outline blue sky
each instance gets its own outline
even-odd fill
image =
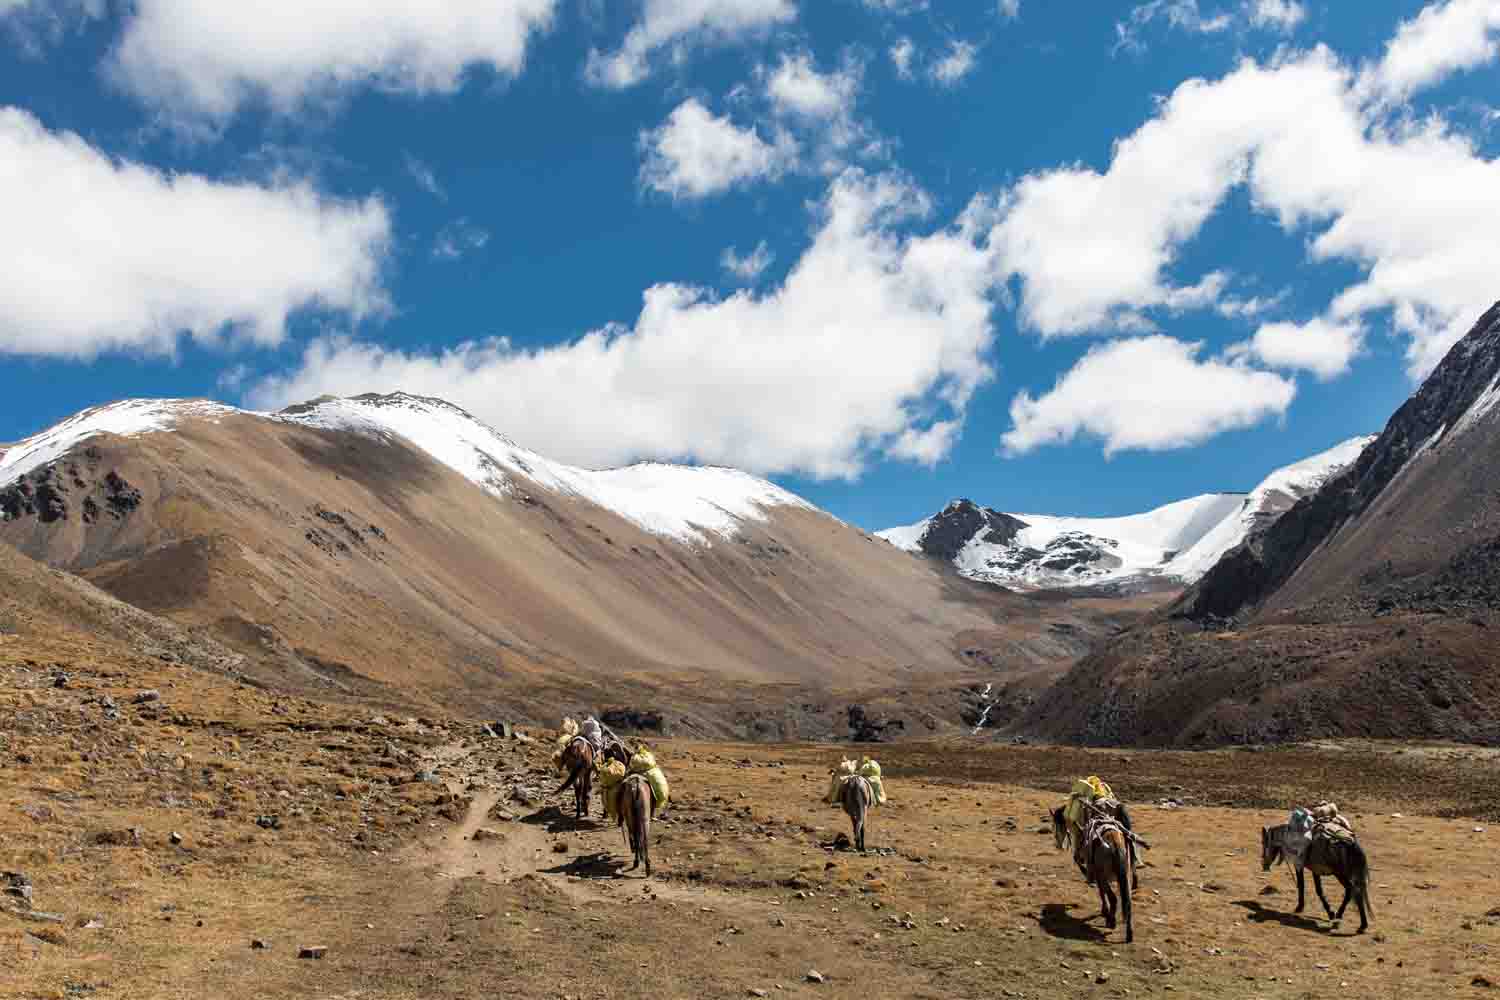
[[[537,451],[590,466],[651,457],[736,465],[767,475],[869,529],[914,521],[959,495],[1014,511],[1117,515],[1208,490],[1250,488],[1269,470],[1380,427],[1452,340],[1497,297],[1500,1],[1157,0],[1139,5],[873,0],[435,0],[416,13],[388,0],[310,15],[288,0],[240,6],[201,0],[0,0],[0,250],[0,440],[18,440],[83,407],[133,395],[207,396],[265,408],[319,393],[402,388],[449,397]]]

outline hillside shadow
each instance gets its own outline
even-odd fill
[[[1099,914],[1085,919],[1073,915],[1068,910],[1075,904],[1049,903],[1043,905],[1038,922],[1043,931],[1053,937],[1069,940],[1093,942],[1101,942],[1108,939],[1107,932],[1095,927],[1088,921],[1101,918]]]
[[[1287,911],[1273,910],[1254,900],[1237,900],[1232,904],[1249,911],[1248,919],[1255,923],[1275,922],[1287,927],[1324,933],[1331,933],[1333,925],[1325,926],[1326,921]]]
[[[626,861],[614,858],[610,853],[598,852],[590,854],[580,855],[564,863],[551,868],[540,870],[547,874],[558,874],[594,880],[603,879],[623,879]]]

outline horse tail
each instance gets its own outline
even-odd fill
[[[565,791],[570,787],[579,779],[588,763],[581,760],[574,767],[566,781],[558,788],[554,794],[560,794]]]
[[[1352,853],[1354,870],[1351,874],[1351,878],[1358,887],[1368,914],[1373,918],[1373,900],[1369,890],[1370,882],[1370,867],[1367,856],[1362,847],[1357,841],[1349,841],[1348,846]]]

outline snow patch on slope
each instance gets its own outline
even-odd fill
[[[586,470],[553,461],[520,446],[461,409],[441,400],[400,394],[317,400],[276,414],[276,419],[324,429],[349,431],[377,437],[400,436],[496,496],[510,496],[521,490],[520,476],[545,489],[581,498],[615,513],[651,533],[688,543],[708,543],[711,537],[733,538],[744,521],[765,521],[769,507],[791,507],[816,510],[809,502],[767,481],[735,469],[645,463],[612,470]]]
[[[1025,525],[1004,541],[990,541],[991,531],[979,529],[958,548],[952,564],[965,577],[1006,586],[1034,588],[1073,587],[1152,579],[1189,583],[1201,577],[1224,554],[1244,541],[1251,531],[1269,521],[1350,465],[1373,437],[1354,438],[1324,452],[1270,473],[1250,494],[1226,493],[1206,494],[1173,503],[1140,514],[1111,518],[1068,517],[1022,513],[1005,515]],[[942,528],[952,537],[955,521],[950,518],[968,502],[955,500],[941,513],[916,523],[875,533],[907,552],[922,553],[928,530]]]
[[[1188,549],[1172,560],[1164,570],[1167,574],[1189,582],[1199,579],[1225,554],[1242,543],[1255,528],[1288,509],[1297,500],[1315,491],[1354,462],[1375,436],[1367,436],[1347,440],[1326,451],[1274,471],[1246,496],[1239,510],[1224,518]]]
[[[238,412],[233,408],[207,400],[171,399],[131,399],[85,410],[40,433],[0,451],[0,487],[6,486],[27,473],[56,461],[88,438],[106,433],[127,437],[171,429],[181,418],[188,417],[216,420],[227,414]]]

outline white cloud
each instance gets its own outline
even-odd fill
[[[1001,439],[1008,454],[1024,454],[1042,446],[1069,443],[1081,434],[1101,438],[1107,455],[1127,450],[1163,451],[1195,445],[1223,432],[1248,427],[1285,412],[1297,392],[1294,383],[1278,375],[1214,359],[1199,360],[1202,345],[1159,335],[1097,344],[1045,394],[1038,398],[1021,391],[1009,407],[1013,426]]]
[[[916,46],[909,37],[901,37],[889,50],[889,55],[898,76],[903,79],[912,79],[913,75],[912,66],[916,53]]]
[[[297,0],[259,0],[255,4],[212,0],[135,0],[127,15],[122,36],[109,58],[108,74],[131,94],[184,117],[224,120],[246,103],[263,101],[281,114],[296,111],[308,102],[333,99],[350,90],[367,86],[418,94],[455,92],[468,69],[485,66],[504,76],[520,73],[530,38],[550,25],[557,0],[365,0],[361,2],[307,3]]]
[[[1366,69],[1361,81],[1362,89],[1389,100],[1399,100],[1425,87],[1434,85],[1454,72],[1471,69],[1494,60],[1497,54],[1496,32],[1500,30],[1500,0],[1449,0],[1424,7],[1417,16],[1401,24],[1379,63]]]
[[[779,130],[768,144],[753,128],[740,128],[727,117],[715,116],[696,98],[690,98],[677,107],[660,127],[641,133],[640,144],[645,157],[641,170],[642,185],[678,199],[698,199],[725,191],[737,186],[777,176],[796,165],[798,150],[794,139]]]
[[[723,251],[720,261],[722,268],[730,275],[743,283],[749,284],[757,280],[773,261],[775,256],[763,239],[750,253],[741,255],[734,246],[728,247]]]
[[[436,176],[435,172],[426,164],[407,151],[404,155],[404,165],[407,172],[418,186],[440,200],[447,201],[447,195],[441,183]]]
[[[1331,322],[1321,317],[1304,323],[1278,322],[1261,325],[1251,340],[1233,346],[1229,353],[1235,357],[1250,357],[1269,367],[1306,370],[1325,381],[1346,373],[1352,360],[1359,353],[1363,340],[1363,331],[1357,324]]]
[[[893,14],[904,15],[927,9],[929,5],[929,0],[862,0],[864,6],[872,10]]]
[[[322,340],[310,347],[298,372],[260,384],[251,401],[270,407],[320,394],[403,388],[451,399],[543,453],[583,465],[609,465],[649,456],[731,464],[761,473],[799,472],[818,477],[853,477],[875,456],[893,456],[930,462],[946,453],[973,392],[992,375],[984,356],[993,339],[988,255],[971,216],[926,234],[903,235],[931,211],[927,197],[899,176],[849,171],[831,184],[814,241],[781,284],[762,292],[741,291],[720,299],[702,289],[667,283],[649,288],[635,323],[599,329],[568,344],[522,350],[502,341],[469,344],[435,354],[408,353],[350,341]]]
[[[0,33],[9,33],[22,52],[30,56],[40,56],[45,46],[59,42],[67,30],[105,16],[107,9],[105,0],[0,0]]]
[[[946,54],[931,66],[930,74],[933,80],[943,86],[956,86],[976,68],[978,47],[972,43],[957,39],[952,41]]]
[[[867,158],[881,158],[888,152],[887,143],[876,134],[872,126],[855,116],[855,105],[863,80],[863,62],[847,53],[839,69],[825,73],[818,70],[809,53],[784,54],[775,69],[761,68],[757,71],[773,114],[786,126],[796,131],[806,152],[806,167],[830,176],[844,170],[852,153]]]
[[[1273,29],[1285,33],[1291,32],[1306,19],[1307,13],[1305,8],[1299,0],[1246,0],[1251,23],[1258,27]]]
[[[447,260],[455,260],[486,246],[491,236],[488,231],[465,218],[461,218],[443,227],[435,239],[433,250],[434,257]]]
[[[999,0],[998,5],[998,9],[1001,16],[1007,19],[1015,19],[1019,17],[1020,12],[1021,0]]]
[[[612,53],[590,52],[586,70],[586,77],[597,85],[616,88],[632,87],[650,75],[652,57],[665,48],[670,50],[674,59],[681,61],[694,45],[728,44],[760,34],[796,18],[796,8],[792,0],[644,0],[641,19],[628,32],[620,49]]]
[[[838,71],[824,74],[817,70],[809,53],[783,54],[780,64],[767,76],[765,87],[767,95],[779,112],[811,119],[830,119],[849,116],[860,85],[861,72],[858,63],[848,63]]]
[[[226,330],[258,344],[275,345],[283,339],[289,314],[307,308],[344,312],[357,319],[387,307],[380,272],[391,236],[387,208],[376,198],[355,202],[327,198],[307,183],[282,180],[266,185],[215,182],[193,174],[169,175],[136,163],[110,158],[72,133],[53,133],[27,111],[0,107],[0,259],[0,352],[86,358],[113,348],[169,353],[182,332],[202,341],[217,341]]]
[[[1199,7],[1198,0],[1150,0],[1131,9],[1125,20],[1115,23],[1116,38],[1115,53],[1122,49],[1139,52],[1145,48],[1140,35],[1151,23],[1159,19],[1165,21],[1169,27],[1197,34],[1215,34],[1225,32],[1234,25],[1234,17],[1228,13],[1204,14]]]
[[[1494,298],[1493,240],[1500,227],[1500,162],[1483,159],[1472,142],[1433,117],[1409,125],[1361,102],[1353,73],[1324,48],[1261,66],[1248,61],[1221,80],[1184,82],[1141,129],[1118,141],[1107,172],[1074,165],[1026,177],[1008,192],[995,238],[1001,271],[1020,277],[1022,324],[1047,335],[1104,330],[1149,307],[1183,307],[1182,291],[1167,276],[1177,254],[1236,186],[1247,185],[1254,210],[1272,215],[1288,232],[1310,231],[1310,257],[1354,263],[1365,275],[1334,298],[1326,319],[1347,326],[1369,312],[1390,308],[1397,328],[1411,337],[1409,357],[1413,374],[1425,373]]]

